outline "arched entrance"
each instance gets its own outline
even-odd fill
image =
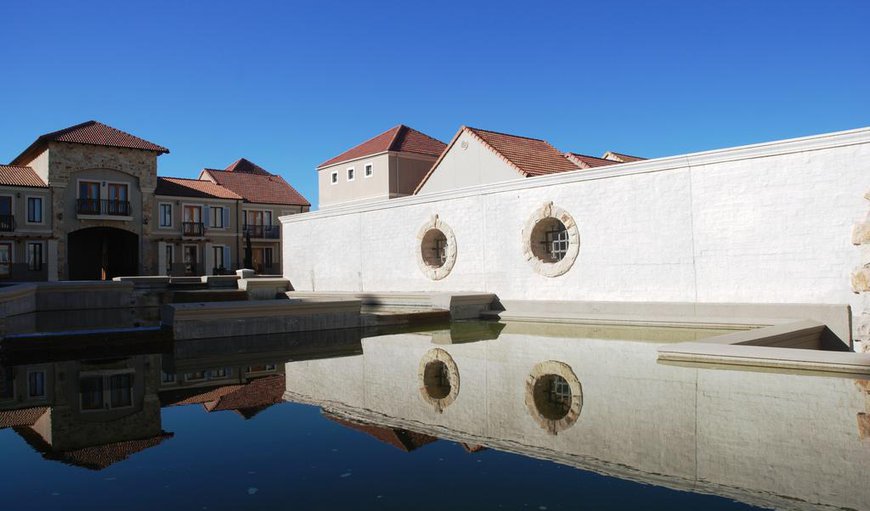
[[[94,227],[71,232],[68,236],[68,250],[69,280],[107,280],[117,276],[138,275],[138,251],[139,247],[138,238],[136,234],[120,229],[108,227]]]

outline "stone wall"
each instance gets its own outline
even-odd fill
[[[860,248],[860,256],[859,267],[852,273],[851,282],[853,291],[860,296],[860,301],[854,313],[854,324],[856,341],[856,351],[870,352],[870,212],[863,221],[855,224],[852,231],[852,243]],[[863,196],[870,201],[870,190]]]
[[[296,290],[373,292],[402,291],[491,292],[503,299],[543,299],[607,301],[787,303],[849,304],[857,311],[865,300],[851,291],[848,278],[860,259],[848,236],[853,222],[864,220],[868,208],[860,192],[870,187],[870,128],[818,136],[625,164],[617,166],[471,187],[363,205],[345,206],[282,218],[285,275]],[[551,204],[571,215],[578,229],[579,254],[568,271],[555,277],[542,274],[524,252],[526,221],[544,206]],[[452,228],[456,242],[456,263],[446,277],[434,281],[418,267],[419,231],[434,216]]]

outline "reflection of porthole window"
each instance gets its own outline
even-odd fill
[[[523,237],[524,255],[536,272],[549,277],[559,276],[567,272],[574,263],[579,253],[579,233],[576,223],[571,215],[564,210],[549,203],[535,211],[527,221],[522,233]]]
[[[556,361],[547,361],[538,364],[534,367],[527,380],[525,402],[531,415],[541,427],[554,435],[572,426],[578,420],[583,404],[582,386],[569,365]]]
[[[420,384],[420,391],[422,399],[431,404],[440,413],[455,400],[459,392],[460,379],[458,369],[452,357],[444,350],[437,348],[427,352],[421,360],[418,373]]]
[[[433,280],[439,280],[445,278],[451,271],[455,263],[457,254],[456,238],[451,228],[435,214],[430,221],[423,225],[418,234],[418,244],[417,258],[418,266],[425,275]]]

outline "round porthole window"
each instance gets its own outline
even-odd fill
[[[576,376],[568,365],[557,361],[546,361],[536,365],[531,372],[526,383],[526,405],[531,415],[541,427],[554,435],[572,426],[578,420],[583,404],[582,386]]]
[[[547,277],[554,277],[566,273],[574,263],[579,253],[579,233],[576,222],[568,212],[549,203],[535,211],[527,221],[522,233],[523,239],[524,255],[536,272]]]
[[[455,264],[457,252],[455,236],[451,228],[436,215],[431,220],[422,226],[417,236],[418,242],[417,260],[420,270],[428,277],[433,280],[440,280],[447,276]]]
[[[452,357],[444,350],[435,348],[427,352],[421,360],[418,375],[420,383],[420,393],[423,400],[432,405],[436,411],[440,413],[455,400],[459,392],[459,386],[460,382],[458,369]]]

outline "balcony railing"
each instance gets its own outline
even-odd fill
[[[94,215],[130,216],[131,209],[129,201],[106,199],[77,199],[77,214]]]
[[[14,215],[0,215],[0,232],[11,232],[15,230],[15,222]]]
[[[189,236],[198,237],[204,235],[204,224],[201,222],[182,222],[182,236]]]
[[[243,234],[247,236],[249,233],[251,238],[274,239],[279,239],[280,235],[280,225],[245,225]]]

